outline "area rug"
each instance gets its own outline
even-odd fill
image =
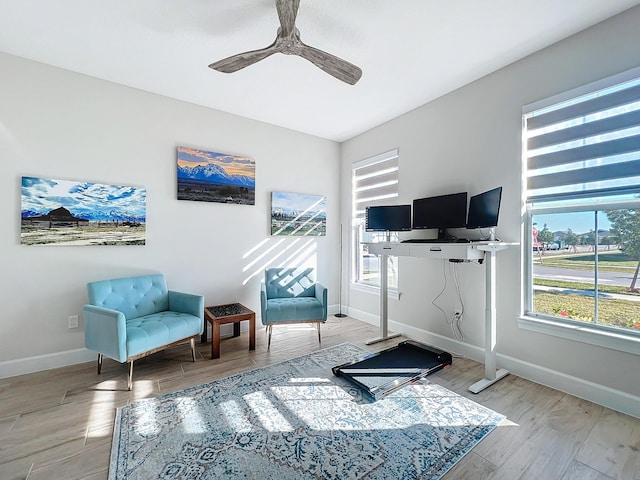
[[[368,351],[347,343],[166,395],[137,402],[117,409],[109,474],[109,480],[188,479],[275,479],[279,480],[324,479],[439,479],[502,420],[503,416],[426,380],[400,388],[381,400],[374,401],[356,386],[332,374],[330,367],[362,358]]]

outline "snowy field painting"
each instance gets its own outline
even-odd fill
[[[21,214],[21,244],[28,245],[144,245],[146,237],[146,189],[140,187],[111,185],[30,177],[22,177]]]
[[[249,158],[213,152],[204,151],[186,147],[177,147],[177,199],[186,200],[255,205],[255,161]]]
[[[272,192],[271,221],[271,234],[279,236],[326,236],[326,197],[315,195],[298,194],[281,192]]]

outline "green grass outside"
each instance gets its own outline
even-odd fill
[[[534,310],[539,313],[579,320],[592,323],[595,309],[595,299],[584,295],[556,292],[534,291]],[[598,324],[640,330],[640,302],[627,300],[599,298],[598,305]],[[594,270],[595,254],[571,254],[563,256],[534,257],[535,263],[540,265],[571,269]],[[598,266],[601,271],[623,272],[627,273],[637,268],[638,260],[617,251],[613,252],[600,252],[598,256]],[[594,293],[594,285],[590,283],[533,278],[534,285],[554,287],[562,289],[580,290]],[[599,285],[597,290],[601,293],[624,295],[638,297],[640,293],[628,291],[628,286]]]
[[[552,266],[560,268],[566,268],[586,270],[594,270],[595,258],[594,254],[551,256],[542,257],[534,256],[534,264],[546,266]],[[598,265],[600,270],[614,272],[627,272],[636,268],[638,264],[638,260],[631,257],[620,252],[601,253],[598,256]]]
[[[593,323],[595,304],[594,298],[575,294],[568,294],[534,291],[534,311],[555,316],[569,318]],[[626,328],[640,331],[640,302],[611,299],[599,299],[598,306],[598,314],[599,324]]]
[[[555,287],[565,289],[581,290],[593,292],[594,288],[593,284],[558,280],[534,278],[533,283],[536,285]],[[633,296],[640,296],[640,293],[636,292],[630,292],[627,287],[621,286],[603,285],[599,285],[598,290],[601,293],[623,294]]]

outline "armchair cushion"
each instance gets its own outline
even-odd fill
[[[284,322],[312,320],[319,320],[323,319],[323,305],[314,297],[297,297],[292,298],[278,298],[267,300],[268,317],[270,322]]]
[[[160,274],[147,275],[92,282],[87,285],[90,304],[122,312],[127,320],[169,309],[169,299],[165,276]]]
[[[270,268],[265,271],[265,282],[267,297],[272,298],[315,297],[315,274],[314,269],[310,268],[299,269],[291,268]]]

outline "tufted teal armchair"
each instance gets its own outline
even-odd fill
[[[195,338],[202,333],[204,326],[204,296],[168,291],[164,275],[160,274],[147,275],[92,282],[87,284],[89,303],[83,307],[85,347],[98,353],[98,375],[101,371],[102,361],[105,355],[121,363],[129,362],[128,390],[132,390],[133,361],[177,344],[190,342],[193,362],[195,362]]]
[[[275,324],[306,323],[317,323],[318,341],[321,342],[320,325],[327,321],[327,289],[321,284],[315,281],[315,271],[311,268],[270,268],[265,271],[265,281],[261,286],[261,321],[266,327],[268,335],[268,350],[270,346],[272,329]]]

